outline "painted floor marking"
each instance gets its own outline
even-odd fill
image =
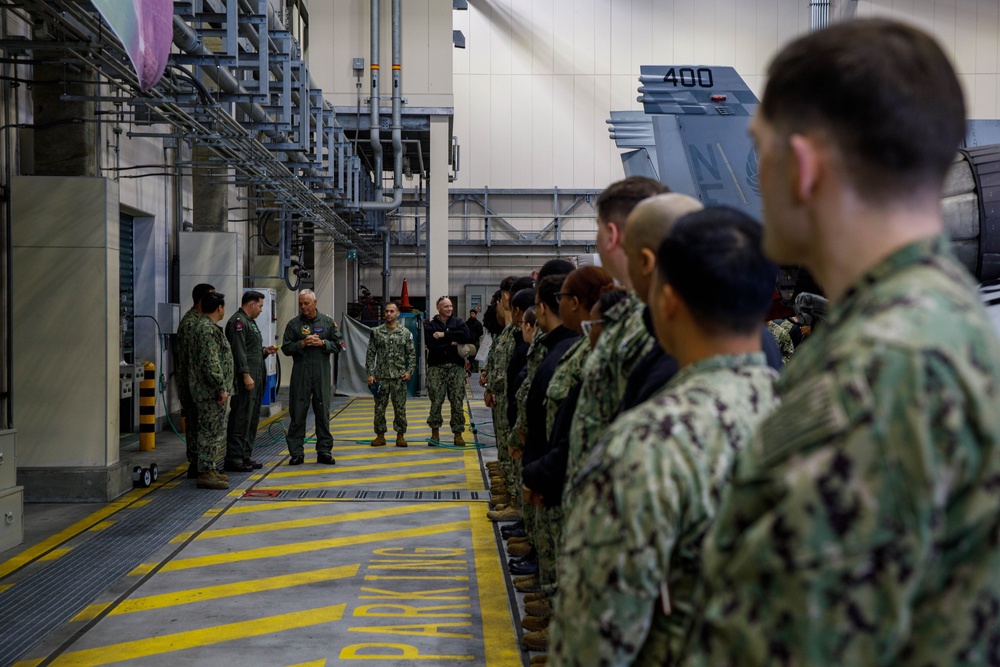
[[[376,486],[383,483],[442,476],[450,474],[459,474],[464,472],[464,465],[462,468],[436,471],[432,471],[386,476],[355,478],[326,481],[319,481],[297,484],[289,484],[265,485],[254,487],[258,490],[272,489],[287,490],[296,490],[353,486],[363,487],[368,486]]]
[[[230,641],[235,641],[342,620],[346,604],[332,606],[301,611],[166,635],[152,638],[134,640],[106,646],[71,652],[58,656],[49,664],[55,667],[93,667],[189,649],[213,646]],[[18,662],[14,667],[37,667],[44,659]]]
[[[356,576],[360,568],[360,564],[355,564],[331,568],[243,581],[237,583],[216,585],[161,594],[127,599],[113,609],[108,616],[140,612],[220,599],[266,591],[276,590]],[[94,619],[111,603],[90,605],[77,615],[72,621],[82,621]]]
[[[336,467],[327,467],[321,470],[319,474],[323,476],[334,475],[344,475],[352,472],[404,468],[417,466],[455,464],[458,458],[451,456],[444,458],[431,458],[420,460],[410,460],[399,462],[346,466],[339,466],[340,458]],[[298,469],[289,471],[268,474],[266,479],[285,479],[306,476],[316,476],[317,472],[313,470],[305,470]]]

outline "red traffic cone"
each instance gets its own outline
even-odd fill
[[[401,308],[412,308],[409,300],[407,282],[405,277],[402,284],[401,292],[400,303]]]

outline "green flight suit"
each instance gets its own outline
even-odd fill
[[[286,438],[290,455],[303,457],[306,418],[309,406],[312,405],[315,419],[316,451],[320,454],[328,454],[332,451],[333,441],[329,426],[329,407],[332,387],[330,355],[340,352],[344,347],[343,337],[334,320],[330,316],[317,312],[316,317],[311,320],[302,315],[293,318],[287,325],[283,336],[282,353],[294,359],[289,390],[289,404],[290,423]],[[316,334],[324,343],[323,347],[302,347],[302,341],[311,334]]]
[[[232,349],[235,375],[226,439],[226,463],[238,466],[246,464],[250,461],[260,416],[260,404],[264,383],[264,357],[261,333],[254,319],[250,318],[241,307],[228,320],[225,332]],[[254,383],[253,389],[247,390],[244,383],[243,373],[249,373]]]

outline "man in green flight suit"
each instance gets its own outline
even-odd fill
[[[394,413],[393,427],[396,432],[396,447],[407,447],[404,435],[407,429],[405,406],[407,382],[411,377],[417,362],[412,333],[398,322],[400,311],[397,304],[391,302],[385,306],[385,322],[373,330],[366,356],[367,383],[369,387],[378,382],[382,388],[375,397],[375,408],[374,429],[377,437],[370,443],[372,447],[386,445],[385,433],[387,428],[384,412],[391,397]]]
[[[329,427],[329,406],[331,395],[331,373],[330,354],[337,354],[345,348],[342,335],[332,317],[318,312],[316,295],[312,290],[304,289],[299,292],[298,299],[300,314],[287,324],[283,337],[282,352],[294,360],[289,389],[289,404],[290,422],[286,438],[290,455],[289,465],[301,465],[304,461],[304,441],[308,408],[312,405],[315,421],[317,463],[332,465],[336,463],[332,455],[333,440]]]
[[[187,478],[194,479],[198,474],[198,465],[197,422],[196,409],[190,393],[188,377],[189,360],[194,344],[195,323],[204,316],[201,311],[201,300],[204,295],[215,290],[214,286],[206,283],[196,284],[192,291],[193,305],[182,318],[175,336],[176,345],[175,378],[179,399],[185,419],[184,427],[187,459],[189,463]]]
[[[193,336],[193,345],[189,352],[187,374],[189,390],[194,404],[197,421],[198,444],[197,461],[197,488],[228,489],[228,477],[218,475],[215,466],[225,432],[225,417],[226,403],[232,388],[233,372],[232,352],[223,331],[218,325],[225,315],[225,299],[223,293],[211,292],[204,295],[200,303],[203,316],[196,320]]]
[[[229,318],[225,331],[233,355],[235,378],[226,437],[226,452],[224,467],[225,471],[246,472],[262,468],[262,464],[252,459],[252,449],[258,427],[264,376],[264,356],[276,353],[276,346],[263,347],[261,333],[255,321],[263,308],[264,294],[251,290],[243,294],[241,308]]]

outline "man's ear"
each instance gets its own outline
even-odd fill
[[[661,287],[661,306],[667,318],[668,323],[676,318],[681,306],[681,301],[679,296],[669,283],[664,283]]]
[[[605,223],[608,227],[609,235],[609,244],[612,249],[617,248],[622,246],[624,238],[624,227],[613,221],[609,221]]]
[[[811,199],[817,187],[825,166],[826,154],[819,142],[817,137],[813,135],[794,134],[789,138],[790,154],[789,177],[792,181],[793,195],[795,201],[804,202]]]
[[[642,275],[651,275],[656,268],[656,256],[653,250],[648,248],[643,248],[641,251],[641,259]]]

